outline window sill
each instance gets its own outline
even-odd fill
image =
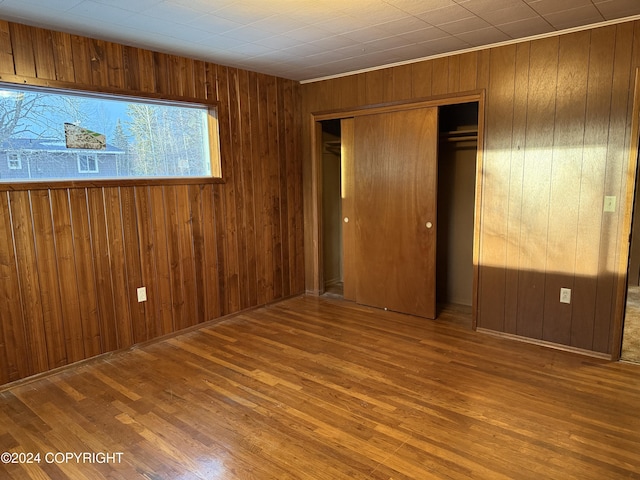
[[[88,188],[117,187],[154,186],[189,185],[214,184],[221,184],[226,182],[223,178],[215,177],[174,177],[170,178],[139,178],[131,179],[127,178],[117,179],[66,180],[56,180],[0,182],[0,191],[46,190],[51,189]]]

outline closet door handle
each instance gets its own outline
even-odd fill
[[[431,229],[433,225],[432,222],[426,222],[426,224],[425,224],[427,229]]]
[[[349,222],[349,218],[348,217],[344,217],[344,220],[343,218],[344,223],[348,223]]]

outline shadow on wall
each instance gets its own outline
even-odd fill
[[[504,269],[480,266],[479,275],[478,304],[478,327],[486,329],[545,341],[600,353],[611,354],[616,342],[614,337],[615,296],[617,281],[625,281],[610,273],[605,273],[595,276],[585,276],[537,271]],[[570,289],[570,303],[561,303],[561,289]]]

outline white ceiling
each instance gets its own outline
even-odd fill
[[[0,19],[53,29],[247,69],[301,81],[314,79],[422,58],[640,15],[640,0],[0,0]]]

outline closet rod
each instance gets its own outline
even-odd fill
[[[444,141],[445,140],[449,142],[454,142],[465,141],[476,140],[477,142],[477,135],[457,136],[442,135],[441,138],[444,137]]]

